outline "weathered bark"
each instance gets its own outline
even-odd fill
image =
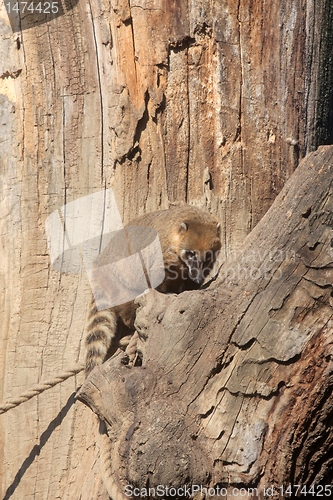
[[[0,15],[0,98],[1,130],[0,233],[1,237],[0,286],[1,335],[0,340],[0,400],[18,395],[41,380],[49,378],[85,357],[81,347],[89,289],[86,276],[60,275],[50,267],[45,230],[45,218],[61,206],[87,194],[112,186],[125,223],[139,214],[184,201],[207,207],[222,220],[223,258],[238,247],[267,210],[306,152],[315,149],[320,142],[332,140],[332,122],[331,3],[327,0],[299,0],[275,2],[233,0],[184,2],[171,0],[114,0],[66,2],[64,15],[21,31],[18,19],[13,34],[3,6]],[[96,421],[88,408],[75,404],[71,395],[84,378],[79,375],[0,417],[0,462],[1,496],[7,499],[38,498],[107,499],[99,472],[98,450],[95,444]]]
[[[137,319],[137,331],[149,338],[142,342],[143,366],[129,369],[121,363],[121,353],[92,373],[81,389],[79,397],[93,408],[108,425],[112,456],[111,471],[119,486],[119,498],[125,498],[125,486],[130,484],[140,488],[168,485],[176,488],[186,485],[257,487],[260,498],[264,498],[264,487],[296,485],[332,485],[333,407],[333,308],[332,289],[333,267],[333,147],[322,147],[303,161],[262,220],[247,238],[236,258],[227,260],[222,267],[218,279],[206,290],[166,296],[154,291],[142,297]]]

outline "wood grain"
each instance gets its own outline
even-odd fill
[[[123,492],[127,483],[139,487],[165,485],[180,487],[186,485],[256,487],[264,499],[264,485],[280,486],[289,484],[316,485],[331,485],[332,411],[333,307],[332,290],[333,254],[331,245],[333,233],[333,147],[321,147],[318,151],[307,156],[287,183],[269,211],[248,237],[236,258],[225,262],[215,283],[206,290],[185,293],[171,297],[153,291],[142,297],[136,321],[137,331],[148,339],[142,342],[143,366],[129,369],[121,363],[122,354],[110,360],[92,373],[80,390],[79,398],[93,409],[109,426],[109,436],[113,459],[110,467]],[[231,274],[240,261],[242,265],[239,272]]]
[[[125,223],[139,214],[186,201],[209,209],[221,219],[223,239],[222,260],[237,249],[263,216],[306,152],[314,150],[322,139],[329,140],[332,89],[329,59],[331,7],[324,0],[275,3],[225,0],[218,2],[200,1],[189,3],[170,0],[103,0],[99,2],[80,2],[56,19],[13,34],[3,6],[0,12],[0,103],[1,125],[0,236],[1,240],[0,283],[1,334],[0,339],[0,396],[3,401],[83,360],[82,338],[89,291],[87,276],[59,275],[50,265],[45,232],[46,217],[67,202],[111,186]],[[94,434],[89,411],[72,404],[71,396],[83,378],[70,380],[0,417],[0,472],[2,497],[7,499],[36,498],[107,498],[100,480]]]

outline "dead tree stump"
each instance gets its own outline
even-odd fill
[[[121,353],[93,372],[82,387],[79,398],[93,409],[107,425],[113,457],[111,466],[121,491],[128,484],[141,488],[168,485],[176,488],[186,485],[256,487],[261,498],[265,488],[298,484],[308,486],[332,485],[333,405],[332,321],[333,245],[333,147],[322,147],[303,160],[266,215],[246,239],[242,248],[224,263],[217,279],[205,290],[183,293],[178,296],[166,296],[153,291],[140,299],[141,306],[137,316],[137,331],[149,336],[142,344],[143,366],[129,369],[121,363]]]

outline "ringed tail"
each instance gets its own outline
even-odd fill
[[[87,376],[90,373],[94,367],[103,363],[115,337],[117,325],[117,319],[115,313],[111,309],[99,310],[97,308],[94,299],[92,299],[89,306],[86,325],[86,337],[85,342],[87,350],[85,366],[85,372]]]

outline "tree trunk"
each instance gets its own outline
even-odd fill
[[[224,258],[235,251],[258,223],[298,164],[300,158],[320,144],[332,142],[333,74],[331,59],[333,10],[329,0],[262,2],[224,0],[220,2],[176,2],[172,0],[104,0],[102,2],[63,2],[62,16],[28,19],[22,15],[8,21],[4,6],[0,17],[1,219],[1,304],[0,394],[4,401],[57,374],[85,357],[81,344],[90,289],[86,275],[60,274],[49,265],[45,219],[60,207],[81,197],[112,186],[124,223],[142,213],[186,201],[207,208],[221,219]],[[83,381],[82,373],[0,416],[0,478],[3,499],[107,499],[108,496],[99,473],[99,449],[96,447],[97,419],[84,405],[74,404],[73,392]],[[224,445],[230,454],[223,458],[232,469],[237,462],[241,472],[245,463],[238,455],[237,433],[226,443],[215,431],[232,417],[223,412],[219,416],[198,399],[197,411],[207,415],[205,433],[210,436],[204,451],[207,454],[211,442],[218,443],[211,457],[217,456]],[[218,392],[222,398],[237,399],[238,405],[244,394],[258,393],[258,405],[263,405],[260,370],[253,383],[247,382],[247,367],[253,365],[252,360],[245,362],[237,378],[230,377],[230,389]],[[236,345],[227,346],[228,337],[207,347],[201,361],[209,367],[216,362],[216,351],[229,353],[217,370],[258,344],[235,336]],[[265,439],[287,440],[286,434],[270,427],[264,407],[258,438],[252,445],[259,448],[265,427]],[[322,403],[313,400],[313,409],[320,408],[306,429],[319,423],[329,396],[323,392]],[[305,419],[292,436],[299,440],[299,450],[312,432],[303,430]],[[184,387],[198,355],[186,350],[187,365]],[[308,464],[306,456],[288,457],[294,475],[299,463]],[[319,309],[330,289],[323,288],[323,298],[314,290],[314,299]],[[291,396],[287,386],[273,385],[271,389]],[[318,399],[325,389],[325,377],[319,378]],[[223,303],[225,294],[216,286],[216,301]],[[293,399],[284,405],[287,412],[296,411]],[[273,324],[283,319],[277,305]],[[206,390],[218,378],[206,376]],[[191,295],[194,310],[201,293]],[[315,453],[312,460],[317,464],[326,461]],[[205,328],[207,311],[203,313],[200,329]],[[229,288],[235,298],[239,286]],[[314,367],[307,376],[313,384]],[[299,317],[306,326],[310,316]],[[192,381],[192,392],[201,392]],[[200,458],[192,468],[200,470]],[[254,364],[264,370],[266,362]],[[243,397],[250,405],[253,398]],[[232,323],[232,314],[224,320]],[[220,480],[224,480],[222,463]]]
[[[209,488],[256,488],[260,499],[265,497],[264,490],[271,486],[278,493],[280,487],[290,485],[314,486],[318,497],[322,486],[333,486],[332,445],[333,389],[333,309],[332,288],[333,266],[333,147],[322,147],[303,161],[264,217],[244,242],[236,257],[225,262],[216,281],[206,290],[166,296],[153,291],[143,297],[137,317],[137,331],[148,338],[139,346],[143,353],[143,366],[129,369],[120,362],[123,356],[118,355],[93,372],[81,388],[79,398],[93,408],[109,427],[112,478],[118,481],[118,489],[112,497],[117,500],[125,497],[126,485],[139,488],[167,485],[177,488],[187,485],[202,485]]]

